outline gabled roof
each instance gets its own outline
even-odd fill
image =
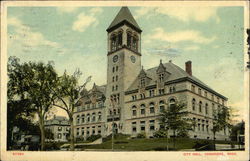
[[[195,83],[209,91],[225,99],[228,99],[222,95],[218,93],[201,81],[195,77],[190,75],[184,70],[171,62],[168,63],[161,64],[166,68],[166,71],[170,74],[165,83],[173,82],[184,79],[192,82]],[[145,71],[147,75],[147,77],[151,78],[150,82],[145,86],[148,86],[156,85],[156,82],[158,78],[157,71],[158,67],[153,67],[155,68],[151,68]],[[127,90],[126,93],[130,91],[134,91],[134,90],[138,89],[138,83],[139,83],[138,79],[139,79],[138,75],[135,80]]]
[[[127,8],[129,7],[122,7],[110,25],[107,30],[108,32],[126,23],[126,24],[130,25],[130,26],[135,28],[136,30],[140,32],[142,31],[132,15],[129,9]]]

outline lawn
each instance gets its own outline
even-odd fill
[[[167,144],[167,139],[165,138],[153,138],[129,139],[126,137],[119,137],[115,139],[114,140],[114,149],[120,151],[118,150],[125,151],[159,151],[166,150]],[[194,139],[184,138],[177,138],[176,141],[176,150],[187,149],[193,149],[194,146],[198,140]],[[111,149],[112,147],[112,143],[111,139],[109,139],[98,145],[80,145],[75,147],[78,148],[82,150],[89,149]],[[171,137],[168,142],[169,142],[169,150],[173,150],[173,140]],[[231,142],[225,141],[216,141],[216,143],[229,143]],[[205,140],[199,140],[200,142]],[[212,139],[210,142],[212,143]]]

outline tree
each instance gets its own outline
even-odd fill
[[[14,91],[16,91],[18,99],[23,101],[27,99],[29,103],[29,106],[26,106],[27,110],[31,110],[38,117],[38,121],[41,135],[41,150],[44,150],[45,142],[44,121],[47,113],[50,109],[53,101],[55,97],[50,90],[56,88],[57,82],[57,74],[53,66],[52,62],[45,64],[41,62],[35,63],[37,62],[26,62],[22,64],[15,58],[10,58],[9,67],[9,86],[13,86],[13,84],[16,84]],[[14,94],[10,91],[9,95],[14,97]]]
[[[159,119],[160,121],[160,125],[163,126],[167,136],[168,138],[168,131],[171,130],[173,131],[174,147],[175,148],[176,139],[176,135],[180,133],[183,134],[183,133],[187,133],[191,128],[193,124],[191,120],[185,117],[188,115],[188,111],[186,109],[186,104],[184,103],[179,102],[172,104],[168,105],[167,109],[163,110],[163,111],[160,115]]]
[[[231,108],[223,106],[223,107],[217,109],[217,112],[215,109],[213,112],[213,126],[211,130],[212,130],[213,134],[214,149],[216,149],[215,144],[216,137],[216,133],[222,130],[226,130],[226,128],[230,128],[232,127],[230,123],[231,121]]]
[[[47,128],[45,130],[45,138],[49,140],[53,140],[54,138],[54,134],[51,129]]]
[[[54,101],[53,105],[62,109],[65,110],[69,118],[70,128],[71,126],[70,135],[70,150],[74,151],[74,133],[73,126],[74,128],[73,119],[73,115],[75,110],[78,105],[79,107],[79,102],[82,97],[81,92],[82,94],[85,89],[86,84],[90,81],[91,77],[88,77],[84,84],[80,86],[78,83],[80,77],[82,73],[78,70],[77,70],[72,74],[74,75],[68,75],[65,70],[63,75],[58,79],[58,87],[55,91],[54,89],[53,92],[55,95],[57,99],[55,100]]]

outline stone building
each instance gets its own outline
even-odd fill
[[[64,142],[68,141],[67,140],[67,135],[69,135],[70,130],[70,126],[69,121],[66,117],[60,116],[54,116],[54,118],[45,121],[45,129],[50,129],[54,136],[54,137],[53,141]]]
[[[108,39],[107,63],[107,84],[99,87],[95,83],[93,87],[90,91],[84,91],[84,97],[78,107],[74,114],[75,134],[78,137],[87,137],[91,135],[98,134],[106,136],[112,133],[112,125],[114,125],[114,132],[128,134],[134,136],[141,132],[145,132],[147,137],[151,137],[155,131],[160,129],[158,119],[160,112],[170,104],[178,102],[185,102],[189,113],[188,117],[192,118],[196,123],[196,127],[194,127],[194,131],[190,131],[189,136],[193,138],[212,139],[212,131],[213,111],[226,105],[227,98],[214,90],[192,75],[192,62],[188,60],[185,64],[185,71],[172,62],[164,63],[160,60],[159,66],[149,69],[143,69],[141,62],[141,35],[142,31],[127,7],[122,7],[119,12],[106,31]],[[216,139],[229,139],[229,131],[227,129],[218,133]]]

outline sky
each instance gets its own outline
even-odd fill
[[[242,109],[244,106],[244,91],[243,87],[244,77],[243,40],[244,30],[244,12],[243,7],[190,7],[128,7],[142,30],[142,64],[145,69],[158,66],[161,58],[163,63],[172,60],[173,63],[184,69],[186,61],[191,60],[193,75],[215,90],[228,98],[228,105],[233,107],[241,116],[247,111]],[[17,56],[22,62],[27,61],[42,61],[46,63],[49,61],[54,61],[55,67],[59,74],[62,74],[66,69],[68,73],[74,72],[78,67],[83,73],[81,80],[83,82],[88,76],[92,75],[92,81],[88,85],[89,89],[95,83],[99,85],[106,84],[107,64],[107,34],[106,30],[120,9],[120,7],[8,7],[7,13],[8,35],[8,56]]]

